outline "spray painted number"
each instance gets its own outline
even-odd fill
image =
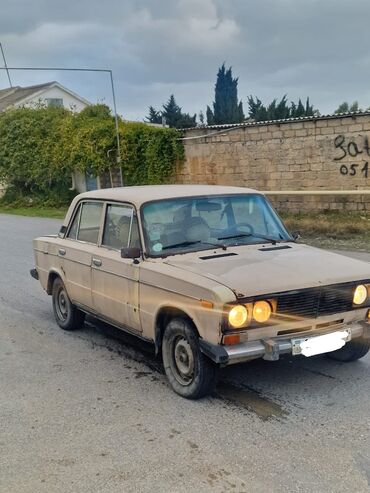
[[[340,172],[342,175],[355,176],[358,172],[358,171],[366,178],[368,178],[369,174],[369,164],[367,161],[362,168],[360,164],[342,165],[340,168]]]

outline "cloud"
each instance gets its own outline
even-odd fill
[[[122,0],[63,2],[52,0],[33,0],[32,5],[24,0],[3,0],[0,30],[9,65],[72,66],[110,68],[114,71],[119,111],[129,118],[143,119],[149,104],[159,107],[173,93],[184,110],[193,113],[212,103],[216,71],[223,61],[233,66],[234,74],[239,76],[239,96],[245,101],[249,94],[255,94],[267,101],[287,93],[289,99],[309,96],[314,105],[324,112],[333,111],[341,101],[358,99],[362,106],[370,106],[370,90],[368,83],[370,72],[370,57],[368,53],[368,19],[370,15],[370,3],[366,0],[249,0]],[[32,73],[13,72],[14,82],[22,85],[56,79],[92,101],[100,100],[111,101],[109,80],[102,74]],[[0,87],[6,86],[6,74],[0,73]]]

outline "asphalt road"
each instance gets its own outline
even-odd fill
[[[28,273],[33,264],[31,239],[37,235],[56,232],[59,221],[0,215],[0,493],[107,492],[111,493],[240,492],[370,492],[370,356],[351,364],[341,364],[322,358],[287,358],[276,363],[259,361],[223,370],[216,395],[199,401],[187,401],[174,394],[167,384],[159,363],[148,350],[128,339],[117,340],[115,333],[106,334],[103,327],[88,325],[79,332],[63,332],[54,324],[50,299]],[[359,255],[370,262],[370,255]]]

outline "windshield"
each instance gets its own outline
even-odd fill
[[[292,239],[279,218],[263,195],[253,194],[244,195],[232,195],[179,198],[153,202],[146,204],[142,207],[142,218],[147,251],[150,256],[157,256],[170,255],[218,247],[224,249],[230,246],[282,241],[288,241]]]

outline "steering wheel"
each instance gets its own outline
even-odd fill
[[[254,229],[252,225],[246,222],[239,222],[241,223],[236,223],[228,229],[228,232],[232,234],[240,232],[243,233],[249,233],[253,234],[254,233]],[[240,231],[239,228],[247,228],[250,230],[248,231]]]

